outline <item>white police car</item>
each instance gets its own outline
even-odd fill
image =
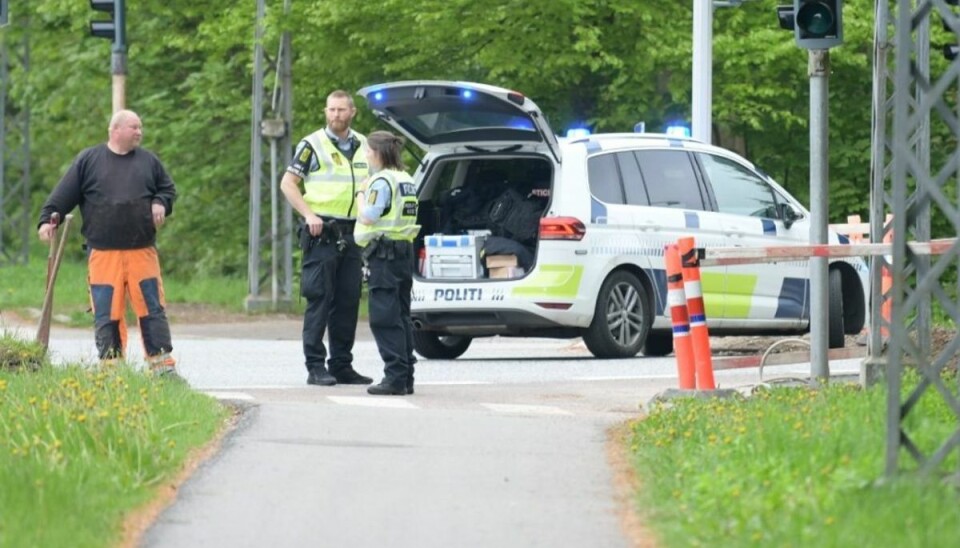
[[[483,84],[446,81],[411,81],[373,85],[360,90],[375,114],[426,151],[414,175],[419,186],[421,234],[417,241],[421,264],[414,280],[412,303],[416,351],[425,358],[453,359],[465,352],[474,337],[493,336],[583,338],[589,350],[600,359],[668,354],[672,349],[663,248],[683,236],[694,236],[698,247],[761,246],[809,243],[809,213],[780,186],[741,157],[729,151],[689,139],[653,134],[600,134],[558,139],[533,101],[516,92]],[[810,327],[808,262],[786,262],[703,268],[702,279],[710,335],[795,334],[807,332]],[[862,259],[850,258],[829,263],[829,346],[842,347],[845,334],[859,333],[866,319],[867,266]],[[830,234],[830,243],[839,243],[838,235]]]

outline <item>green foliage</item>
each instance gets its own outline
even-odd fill
[[[63,368],[45,368],[36,373],[12,373],[0,371],[0,510],[0,546],[106,546],[118,543],[124,514],[153,498],[156,487],[179,472],[191,448],[204,444],[220,430],[229,412],[210,397],[193,391],[184,384],[153,378],[124,366],[109,370],[93,371],[74,366]]]
[[[269,64],[277,59],[280,32],[290,30],[293,37],[294,119],[290,130],[296,139],[322,125],[324,97],[334,88],[354,91],[365,85],[392,80],[441,79],[485,82],[515,89],[536,100],[558,133],[575,124],[586,124],[598,131],[628,131],[641,120],[654,132],[677,119],[689,119],[692,84],[691,2],[638,2],[634,0],[559,0],[543,2],[448,0],[385,0],[372,3],[295,1],[286,15],[281,2],[268,2],[264,44]],[[178,185],[180,197],[174,214],[158,238],[168,274],[188,278],[198,273],[245,278],[248,235],[251,91],[255,4],[186,0],[147,0],[128,4],[128,55],[127,106],[139,111],[147,128],[144,145],[158,153]],[[738,7],[715,9],[713,51],[713,135],[716,143],[744,154],[804,201],[808,193],[809,154],[808,145],[809,89],[806,52],[795,46],[792,34],[779,29],[771,2],[746,2]],[[30,31],[31,59],[29,76],[16,64],[10,72],[9,114],[29,104],[32,114],[34,212],[79,150],[104,140],[111,106],[110,47],[106,41],[88,36],[86,26],[93,13],[85,3],[62,0],[36,0],[28,13],[13,11],[14,23],[0,32],[9,46],[18,45],[26,29]],[[867,214],[870,179],[870,92],[874,2],[853,0],[844,3],[844,46],[831,50],[830,109],[830,220],[841,223],[851,213]],[[932,125],[932,166],[942,166],[956,151],[956,140],[943,124]],[[357,128],[364,132],[377,128],[377,123],[361,100]],[[941,214],[933,214],[934,237],[956,233]],[[933,73],[943,73],[945,61],[932,54]],[[933,43],[948,41],[937,24]],[[7,135],[12,148],[22,137]],[[944,191],[954,196],[954,181]]]
[[[677,400],[673,406],[655,408],[647,418],[635,424],[632,449],[641,479],[641,507],[667,546],[849,546],[853,545],[950,546],[960,533],[960,510],[956,489],[936,481],[911,479],[883,484],[886,394],[882,387],[866,391],[847,385],[835,384],[819,390],[785,388],[763,391],[746,400]],[[927,455],[955,432],[956,418],[939,395],[930,389],[907,419],[904,429]],[[955,450],[943,470],[955,470],[958,460]],[[915,386],[919,380],[911,375],[906,385]],[[903,463],[913,460],[904,452]],[[956,387],[955,377],[946,384]]]

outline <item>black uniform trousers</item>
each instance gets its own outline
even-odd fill
[[[368,281],[369,297],[369,323],[381,357],[384,362],[384,382],[396,388],[404,388],[413,384],[415,358],[413,354],[413,327],[410,313],[411,303],[412,275],[415,263],[412,242],[393,241],[382,238],[370,244],[377,248],[368,254],[369,277]]]
[[[352,225],[346,225],[343,236],[326,235],[316,238],[310,238],[304,227],[301,233],[301,247],[303,251],[303,259],[301,275],[301,294],[307,301],[303,324],[302,337],[306,369],[310,371],[323,369],[325,359],[330,373],[335,375],[339,372],[352,367],[353,358],[352,351],[355,339],[362,280],[362,260],[360,248],[355,244],[352,234]],[[329,341],[329,357],[323,342],[325,331]]]

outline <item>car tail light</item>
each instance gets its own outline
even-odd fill
[[[540,219],[539,239],[544,240],[573,240],[578,241],[582,240],[585,234],[585,226],[579,219],[572,217],[546,217]]]

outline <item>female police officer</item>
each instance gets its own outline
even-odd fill
[[[385,131],[376,131],[367,136],[367,154],[370,176],[356,195],[358,207],[357,223],[354,234],[357,245],[363,248],[363,255],[369,268],[369,321],[380,355],[384,362],[384,377],[381,383],[368,387],[368,393],[375,395],[398,395],[413,394],[414,366],[412,327],[410,312],[412,277],[414,266],[413,241],[421,227],[416,224],[417,212],[416,188],[412,178],[403,169],[401,158],[404,139]]]

